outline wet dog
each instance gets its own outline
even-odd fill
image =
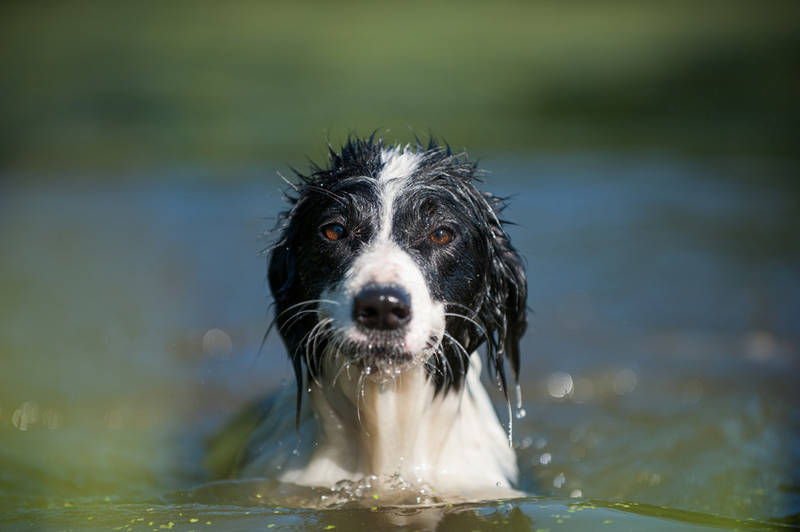
[[[526,278],[522,260],[511,244],[500,217],[505,201],[477,188],[479,169],[466,155],[432,143],[427,146],[386,146],[376,138],[350,139],[340,150],[330,149],[329,164],[300,175],[289,194],[290,208],[281,216],[280,237],[269,253],[269,283],[275,302],[275,323],[290,356],[297,379],[296,413],[304,448],[277,453],[275,435],[286,430],[285,406],[269,400],[236,461],[237,476],[273,477],[302,486],[332,487],[341,481],[359,482],[366,478],[372,486],[390,488],[400,482],[428,486],[440,495],[475,499],[513,494],[518,472],[509,434],[502,426],[480,379],[482,362],[476,350],[483,345],[489,370],[508,400],[507,363],[516,379],[520,362],[519,341],[526,328]]]

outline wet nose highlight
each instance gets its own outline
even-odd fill
[[[409,322],[411,317],[410,296],[406,291],[396,286],[370,285],[361,290],[354,298],[353,307],[353,320],[361,327],[372,330],[395,330],[405,326]]]

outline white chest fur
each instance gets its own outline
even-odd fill
[[[507,496],[514,493],[511,486],[517,478],[516,458],[480,378],[480,359],[473,353],[465,385],[460,390],[434,395],[434,388],[420,367],[382,383],[371,380],[359,382],[359,372],[342,372],[333,387],[325,388],[313,383],[311,397],[318,423],[315,439],[319,443],[307,463],[290,468],[281,475],[281,480],[302,485],[330,487],[340,480],[356,480],[374,474],[380,483],[398,474],[407,482],[429,485],[439,495],[464,497],[472,499]]]

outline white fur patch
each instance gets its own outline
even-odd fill
[[[421,270],[408,253],[398,246],[391,238],[395,200],[421,161],[422,156],[412,152],[407,145],[404,149],[396,148],[384,150],[380,156],[384,165],[378,177],[378,183],[381,188],[379,225],[374,239],[354,262],[339,285],[322,293],[320,306],[321,316],[334,318],[332,327],[351,340],[367,342],[366,335],[358,329],[352,321],[352,306],[354,297],[365,287],[371,284],[394,285],[402,288],[410,295],[411,307],[411,317],[404,340],[404,348],[406,352],[421,358],[418,362],[423,362],[431,348],[426,350],[426,345],[433,336],[441,340],[445,325],[443,304],[432,300],[426,281]],[[327,303],[326,299],[336,303]]]
[[[430,485],[438,496],[471,500],[520,496],[512,487],[518,475],[515,453],[510,447],[487,393],[480,381],[481,366],[478,353],[472,355],[465,385],[460,391],[434,396],[433,384],[425,376],[422,367],[403,373],[388,385],[370,381],[362,390],[357,373],[344,372],[336,389],[330,389],[330,382],[312,386],[312,401],[319,418],[321,433],[313,440],[321,442],[307,463],[297,468],[291,468],[282,475],[281,480],[304,485],[329,487],[342,480],[356,481],[368,475],[375,475],[379,492],[390,488],[397,475],[418,486]],[[352,391],[342,393],[347,387]]]
[[[411,151],[407,144],[404,148],[395,147],[381,151],[381,161],[384,165],[378,177],[378,181],[387,182],[396,179],[405,179],[411,176],[418,166],[422,159],[422,155]]]
[[[407,145],[403,150],[398,147],[382,151],[381,160],[384,165],[378,177],[378,181],[381,186],[381,208],[380,225],[377,240],[389,240],[391,236],[392,224],[394,212],[394,201],[410,177],[417,168],[422,158],[420,154],[412,153]]]
[[[340,285],[329,291],[323,292],[320,305],[321,315],[335,319],[332,326],[351,340],[367,342],[367,337],[352,321],[352,307],[354,298],[362,289],[371,284],[394,285],[402,288],[410,295],[411,309],[411,319],[407,328],[404,340],[404,351],[420,357],[428,358],[430,349],[425,350],[428,342],[433,336],[441,340],[445,325],[443,303],[433,301],[425,279],[420,269],[410,256],[393,242],[384,240],[375,243],[356,259]],[[337,302],[333,304],[327,303],[327,299]]]

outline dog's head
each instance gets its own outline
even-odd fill
[[[310,379],[333,378],[341,368],[354,366],[369,378],[383,379],[422,365],[438,391],[462,386],[471,353],[485,342],[490,363],[505,390],[504,360],[508,360],[516,377],[519,366],[519,340],[526,327],[526,281],[523,263],[510,242],[499,216],[504,201],[476,188],[477,167],[463,154],[455,154],[432,143],[427,147],[384,147],[380,139],[351,140],[339,151],[331,150],[329,167],[315,167],[295,185],[290,209],[282,215],[282,232],[269,257],[269,282],[275,301],[276,323],[291,356],[301,390],[304,374]]]

